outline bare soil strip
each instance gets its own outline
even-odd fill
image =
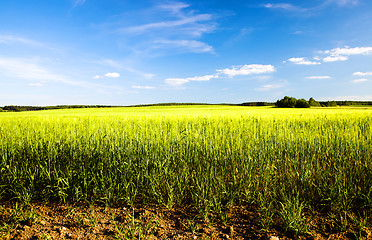
[[[229,210],[227,221],[213,220],[213,216],[208,220],[204,219],[192,208],[175,206],[171,209],[154,205],[138,206],[133,208],[127,207],[106,207],[94,205],[82,204],[74,205],[54,203],[34,203],[22,206],[11,202],[3,202],[0,206],[0,239],[7,239],[273,239],[372,239],[372,229],[366,227],[360,231],[355,231],[351,222],[343,222],[350,225],[343,228],[337,220],[323,217],[319,214],[312,217],[311,230],[307,235],[296,236],[280,228],[280,224],[274,224],[270,231],[263,230],[259,223],[259,213],[255,208],[247,206],[233,207]]]

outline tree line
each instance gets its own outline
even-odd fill
[[[20,106],[12,105],[0,107],[0,112],[5,111],[17,112],[26,111],[36,111],[43,110],[62,109],[85,108],[99,108],[122,107],[133,107],[156,106],[167,106],[190,105],[215,105],[238,106],[273,106],[283,108],[298,108],[321,107],[350,106],[372,106],[372,101],[315,101],[312,97],[308,100],[302,99],[297,99],[293,97],[286,96],[282,99],[276,101],[278,102],[246,102],[238,104],[220,103],[222,104],[198,103],[163,103],[147,104],[137,105],[123,106],[101,105],[68,105],[46,106]]]
[[[300,108],[321,107],[326,107],[347,106],[372,106],[372,101],[321,101],[317,101],[313,98],[312,97],[308,100],[303,99],[297,99],[293,97],[286,96],[282,99],[278,100],[275,104],[276,107],[283,108]]]
[[[10,105],[8,106],[0,107],[0,111],[10,111],[14,112],[29,111],[49,110],[56,109],[63,109],[82,108],[104,108],[113,107],[115,106],[96,105],[67,105],[47,106],[42,106],[44,107],[38,106],[24,106]]]

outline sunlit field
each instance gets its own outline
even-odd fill
[[[191,205],[206,220],[216,219],[228,223],[228,211],[231,206],[253,205],[259,212],[262,229],[269,229],[274,222],[279,221],[285,229],[299,234],[308,232],[309,213],[316,212],[330,216],[340,212],[355,216],[356,221],[368,221],[367,216],[371,214],[372,196],[372,108],[332,108],[284,109],[264,107],[210,106],[175,106],[171,107],[151,107],[54,110],[16,113],[0,112],[0,200],[17,200],[24,203],[35,201],[54,201],[67,202],[90,201],[98,204],[128,206],[139,204],[157,204],[170,209],[174,206]]]

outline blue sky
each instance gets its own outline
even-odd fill
[[[250,101],[274,101],[286,95],[306,99],[313,97],[318,100],[372,100],[372,0],[313,0],[309,1],[289,0],[241,0],[221,1],[217,0],[183,1],[143,0],[139,1],[121,0],[0,0],[0,106],[11,105],[50,105],[73,104],[125,105],[170,102],[238,103]]]

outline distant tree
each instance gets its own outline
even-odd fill
[[[308,102],[310,103],[308,104],[312,107],[321,107],[321,104],[315,100],[311,97]]]
[[[326,106],[329,107],[336,107],[337,105],[336,101],[328,101]]]
[[[308,101],[304,99],[298,99],[295,106],[297,108],[310,108],[310,105]]]
[[[296,106],[297,100],[297,99],[292,97],[286,96],[282,99],[277,101],[275,105],[280,108],[294,108]]]
[[[239,105],[243,106],[273,106],[276,104],[269,102],[245,102]]]

